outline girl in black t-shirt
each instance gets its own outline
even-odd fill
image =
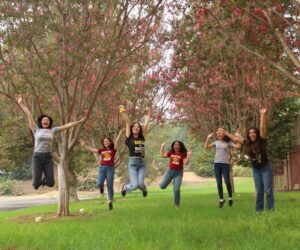
[[[272,184],[272,179],[273,181],[271,166],[268,159],[267,152],[266,129],[266,115],[267,109],[264,108],[260,110],[260,130],[256,128],[252,128],[248,129],[246,140],[240,136],[236,136],[226,132],[224,134],[234,141],[245,145],[246,149],[246,152],[250,159],[253,167],[253,174],[256,192],[256,211],[260,212],[264,210],[264,193],[266,193],[266,206],[268,210],[274,210],[274,198]]]
[[[125,108],[122,104],[119,108],[119,111],[121,115],[126,124],[126,140],[125,142],[129,149],[129,157],[128,170],[129,174],[130,182],[129,184],[123,184],[122,187],[121,193],[123,197],[126,195],[126,192],[130,192],[137,189],[141,190],[144,197],[146,197],[148,193],[147,192],[147,188],[144,182],[146,168],[145,159],[144,161],[145,153],[145,139],[144,135],[146,134],[148,125],[150,118],[151,112],[150,108],[146,120],[143,128],[140,123],[136,122],[135,121],[132,125],[129,119],[125,112]]]

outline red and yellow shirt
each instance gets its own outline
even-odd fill
[[[101,156],[101,158],[100,165],[105,166],[114,166],[114,160],[116,152],[116,150],[114,149],[109,149],[101,148],[97,150],[99,151],[98,152]]]
[[[187,156],[187,154],[186,153],[182,153],[168,152],[167,155],[170,159],[169,166],[170,169],[179,170],[183,170],[183,158],[184,160]]]

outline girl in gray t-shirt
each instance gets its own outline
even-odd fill
[[[229,166],[230,162],[230,156],[231,148],[239,148],[241,145],[233,143],[230,139],[225,136],[222,129],[218,129],[216,133],[217,140],[211,143],[209,141],[215,133],[208,134],[205,144],[205,148],[210,148],[215,147],[216,151],[214,162],[214,170],[217,183],[219,198],[219,208],[222,208],[225,202],[223,195],[222,176],[223,175],[225,183],[227,188],[229,199],[229,206],[233,206],[232,189],[230,179],[230,170]]]
[[[54,187],[54,173],[52,155],[52,146],[53,140],[55,133],[60,132],[75,126],[83,122],[85,119],[69,123],[62,126],[52,128],[53,121],[52,118],[46,115],[41,115],[38,119],[37,123],[35,122],[31,113],[27,107],[23,102],[22,97],[17,97],[17,102],[20,107],[27,117],[29,124],[29,126],[32,131],[34,138],[34,151],[32,161],[32,165],[33,185],[34,189],[38,189],[42,185],[46,185],[50,187]],[[44,173],[44,179],[42,177]]]

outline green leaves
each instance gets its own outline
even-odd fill
[[[299,116],[300,105],[299,98],[288,98],[279,103],[275,108],[270,122],[269,121],[267,129],[268,147],[269,153],[271,158],[278,159],[282,162],[286,159],[289,151],[296,145],[297,133],[297,124],[296,122]]]

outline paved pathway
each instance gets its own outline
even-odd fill
[[[57,192],[53,193],[51,192],[50,194],[46,194],[29,196],[28,195],[24,196],[0,196],[0,211],[6,211],[13,210],[30,207],[42,205],[49,204],[57,203]],[[99,197],[99,196],[98,192],[90,192],[92,193],[88,193],[78,194],[80,200],[89,199]]]
[[[14,210],[29,207],[40,205],[55,203],[57,200],[57,198],[44,196],[20,196],[14,197],[8,196],[10,197],[1,197],[0,200],[0,211],[3,211]]]

